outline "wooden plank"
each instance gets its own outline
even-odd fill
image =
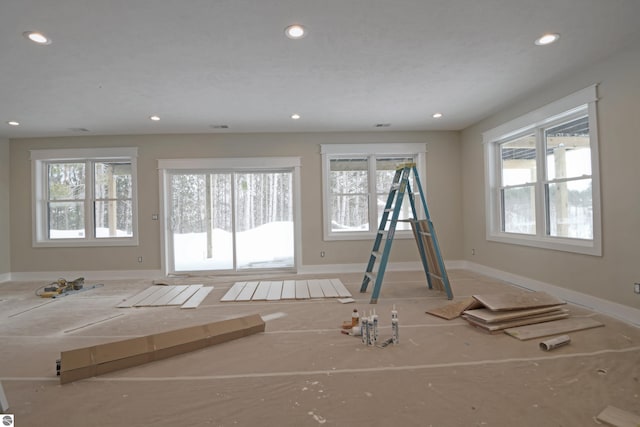
[[[534,309],[514,310],[497,312],[486,309],[487,308],[469,309],[465,310],[464,314],[471,317],[479,322],[490,323],[502,322],[551,312],[559,309],[560,306],[550,306]]]
[[[545,322],[551,322],[566,318],[570,315],[566,309],[557,313],[553,312],[535,316],[530,316],[525,318],[515,319],[503,322],[491,323],[492,324],[477,321],[463,314],[462,317],[474,326],[481,328],[489,332],[495,332],[504,330],[508,328],[513,328],[526,325],[541,324]]]
[[[477,295],[472,295],[486,307],[493,311],[527,309],[566,304],[565,302],[554,297],[544,292],[529,292],[524,291],[520,292],[511,292],[495,294]]]
[[[616,427],[640,427],[640,416],[630,412],[609,405],[597,416],[597,420],[607,423],[609,425]]]
[[[268,295],[267,296],[267,300],[273,301],[274,300],[280,300],[281,298],[282,291],[283,287],[283,282],[281,281],[272,281],[271,284]]]
[[[203,287],[197,290],[197,292],[182,305],[180,309],[188,309],[197,308],[201,303],[214,288],[213,285],[209,287]]]
[[[563,334],[569,332],[604,326],[604,324],[591,318],[574,318],[576,317],[534,325],[517,327],[506,329],[504,332],[520,340],[527,340],[546,336]]]
[[[158,299],[172,290],[173,286],[157,286],[159,289],[142,300],[134,304],[134,307],[150,306]]]
[[[9,408],[9,403],[1,383],[0,384],[0,412],[3,413],[7,413]]]
[[[339,297],[351,297],[352,295],[349,291],[341,281],[340,279],[330,279],[332,284],[338,293]]]
[[[271,282],[269,281],[260,281],[251,299],[255,301],[259,301],[266,300],[271,286]]]
[[[227,292],[221,299],[220,301],[235,301],[237,297],[245,286],[247,282],[236,282]]]
[[[319,284],[321,288],[325,298],[335,298],[339,297],[339,295],[329,279],[323,279],[319,281]]]
[[[482,305],[475,298],[470,297],[461,300],[452,302],[436,308],[432,309],[426,311],[426,313],[442,318],[446,320],[451,320],[456,318],[460,316],[464,311],[469,309],[472,307],[478,307]]]
[[[295,287],[296,299],[309,299],[310,297],[308,286],[308,284],[306,280],[297,280],[295,284]]]
[[[310,298],[324,298],[324,294],[320,285],[320,281],[316,279],[312,280],[309,280],[307,283],[309,291]]]
[[[117,308],[127,308],[131,307],[136,303],[146,298],[150,295],[156,292],[165,287],[166,286],[151,286],[146,288],[130,298],[127,299],[118,305],[117,304]]]
[[[287,280],[283,282],[282,292],[281,295],[281,299],[285,300],[286,299],[295,299],[296,295],[295,288],[296,284],[295,280]]]
[[[236,299],[236,301],[249,301],[251,300],[259,282],[255,281],[256,282],[247,282],[245,286],[240,293]]]
[[[202,284],[195,284],[193,285],[189,285],[186,289],[171,300],[166,305],[174,306],[181,305],[185,302],[203,286]]]
[[[162,306],[166,305],[174,298],[183,291],[188,288],[188,285],[179,285],[175,286],[172,286],[170,291],[159,298],[149,305],[156,306]]]

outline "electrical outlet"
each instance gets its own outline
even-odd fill
[[[640,294],[640,282],[636,282],[635,284],[634,282],[634,291],[636,294]]]
[[[143,262],[143,257],[141,256],[138,257],[138,262],[141,263]]]
[[[321,251],[320,253],[320,257],[323,257],[321,258],[325,257],[325,251]]]

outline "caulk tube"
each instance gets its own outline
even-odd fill
[[[391,318],[394,319],[398,319],[398,312],[397,312],[395,304],[394,303],[391,313]]]
[[[369,314],[369,318],[367,336],[367,345],[369,345],[373,346],[374,344],[374,331],[373,316],[375,315],[373,315],[370,310]]]
[[[366,316],[362,316],[361,321],[361,327],[362,343],[366,345],[368,345],[368,337],[367,339],[369,328],[368,323],[368,319]]]
[[[556,337],[541,342],[540,347],[542,350],[549,351],[561,346],[566,345],[570,343],[570,337],[567,335],[564,335]]]
[[[399,342],[399,327],[398,320],[399,319],[395,318],[391,320],[392,326],[392,343],[394,344],[398,344]]]
[[[375,308],[373,311],[373,315],[371,316],[372,320],[372,343],[373,345],[376,341],[377,343],[378,335],[378,316],[375,311]]]

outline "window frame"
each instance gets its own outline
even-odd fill
[[[323,220],[323,241],[356,240],[370,240],[375,237],[379,226],[378,210],[376,206],[377,194],[375,175],[375,158],[383,156],[394,156],[403,157],[410,156],[414,158],[421,183],[425,184],[426,154],[426,143],[389,143],[381,144],[321,144],[322,170],[322,198]],[[368,192],[369,230],[342,232],[334,232],[331,228],[331,195],[329,182],[330,176],[330,160],[335,159],[351,158],[357,159],[367,158],[368,166]],[[405,239],[414,238],[412,230],[396,230],[395,238]],[[416,210],[419,215],[424,215],[419,196],[416,200]],[[417,192],[417,188],[412,188],[413,192]],[[403,200],[403,204],[410,201]]]
[[[31,150],[30,155],[32,174],[32,247],[80,247],[135,246],[139,245],[138,226],[137,178],[137,160],[138,148],[123,147],[119,148],[52,149]],[[82,162],[93,167],[85,172],[85,196],[83,201],[85,216],[85,236],[80,238],[50,239],[48,231],[48,165],[52,163],[64,163],[66,162]],[[94,183],[94,164],[104,161],[123,161],[131,163],[132,185],[131,205],[132,211],[132,237],[95,237],[95,218],[94,205],[96,201]]]
[[[486,240],[491,241],[597,256],[602,256],[600,192],[597,110],[597,86],[593,85],[572,94],[483,133],[485,168]],[[560,124],[587,115],[589,122],[589,134],[591,157],[591,164],[593,239],[554,236],[550,235],[547,215],[549,211],[548,199],[546,193],[549,184],[560,181],[557,179],[551,180],[547,178],[544,131]],[[523,234],[502,231],[503,220],[501,198],[502,182],[501,178],[502,170],[500,151],[501,144],[514,140],[529,133],[535,133],[537,154],[536,161],[536,183],[531,183],[535,189],[535,207],[536,229],[535,234]]]

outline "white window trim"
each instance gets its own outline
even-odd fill
[[[331,231],[331,215],[328,203],[330,199],[330,192],[328,182],[330,171],[330,159],[348,156],[365,156],[378,155],[405,156],[410,155],[415,157],[417,169],[421,183],[426,183],[425,177],[426,163],[426,143],[376,143],[374,144],[321,144],[322,170],[323,237],[324,241],[345,240],[369,240],[375,237],[379,224],[370,223],[371,230],[367,231],[347,232],[336,233]],[[404,239],[413,238],[412,230],[397,230],[394,237]],[[420,213],[423,207],[416,200],[416,208]],[[370,180],[370,186],[375,185],[375,181]],[[407,199],[402,202],[409,203]],[[370,193],[375,190],[370,189]]]
[[[492,241],[598,256],[602,256],[601,215],[597,116],[596,112],[597,92],[597,85],[593,85],[572,94],[483,133],[483,140],[485,156],[486,239]],[[580,239],[546,236],[539,225],[537,235],[528,235],[502,232],[500,224],[501,208],[497,189],[499,185],[499,163],[498,146],[501,141],[572,116],[582,110],[588,113],[589,118],[591,153],[593,220],[593,239]],[[537,222],[540,225],[540,218],[538,213]],[[542,194],[540,190],[536,194]]]
[[[95,148],[30,150],[30,157],[32,169],[32,247],[96,247],[119,246],[135,246],[139,245],[138,228],[137,177],[137,163],[138,149],[134,147],[121,147],[117,148]],[[46,237],[47,233],[46,217],[43,206],[43,199],[47,182],[43,172],[43,163],[48,162],[83,160],[93,160],[97,161],[102,160],[116,160],[121,159],[130,161],[132,169],[132,208],[133,212],[132,223],[132,237],[105,238],[97,238],[87,237],[76,239],[59,239],[51,240]]]
[[[250,170],[262,170],[293,169],[293,192],[295,201],[293,206],[294,224],[294,254],[295,272],[300,266],[302,261],[301,220],[301,189],[300,179],[301,157],[257,157],[255,158],[198,158],[176,159],[158,159],[160,194],[160,204],[162,208],[161,223],[161,270],[167,274],[175,273],[175,268],[168,249],[170,236],[169,225],[167,221],[170,211],[169,202],[165,197],[169,184],[170,175],[174,171],[185,171],[212,170],[233,172],[245,169]]]

